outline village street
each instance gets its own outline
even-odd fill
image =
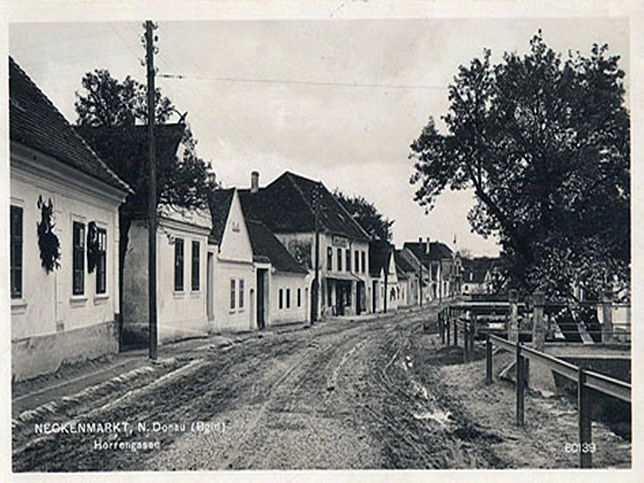
[[[513,391],[511,384],[484,385],[481,361],[463,365],[460,351],[441,348],[435,333],[429,333],[422,327],[435,318],[437,305],[412,312],[402,312],[361,320],[331,320],[308,328],[274,331],[226,345],[199,342],[189,350],[179,350],[156,365],[147,364],[123,376],[65,398],[39,416],[13,426],[14,471],[152,470],[324,468],[436,468],[571,467],[577,456],[563,452],[565,441],[576,441],[575,411],[560,400],[540,400],[528,405],[528,430],[512,427]],[[114,434],[35,434],[35,424],[71,421],[145,423],[148,431]],[[597,467],[629,465],[630,445],[602,427],[593,429],[601,451],[594,457]],[[97,443],[159,441],[157,448],[134,451],[127,449],[97,449]],[[163,347],[162,356],[174,351]]]

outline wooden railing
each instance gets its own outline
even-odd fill
[[[495,345],[507,351],[515,352],[516,356],[515,368],[516,374],[516,425],[524,426],[524,403],[529,361],[532,360],[546,366],[554,372],[568,379],[577,383],[577,401],[579,428],[579,445],[577,449],[580,455],[580,468],[592,468],[592,456],[594,449],[592,442],[592,427],[591,423],[592,401],[589,391],[591,389],[631,404],[631,385],[627,383],[593,371],[589,371],[553,356],[526,346],[519,342],[514,343],[494,335],[488,335],[486,342],[486,383],[491,385],[494,381],[493,374],[493,346]]]

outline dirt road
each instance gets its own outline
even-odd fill
[[[162,470],[233,469],[501,468],[523,465],[516,456],[509,460],[494,450],[507,442],[503,432],[479,425],[460,399],[452,396],[442,380],[442,366],[455,358],[449,352],[437,358],[436,336],[423,332],[423,322],[435,319],[435,308],[419,312],[398,314],[366,321],[326,321],[309,329],[265,336],[229,346],[194,350],[96,389],[83,396],[62,401],[51,411],[14,426],[14,471]],[[37,423],[70,422],[125,422],[129,425],[112,433],[64,432],[53,434],[36,434]],[[561,464],[574,466],[574,458]],[[515,441],[522,436],[510,435]]]

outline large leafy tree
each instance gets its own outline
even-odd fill
[[[390,220],[378,211],[374,204],[368,201],[363,196],[354,196],[346,195],[337,188],[333,194],[351,215],[370,236],[382,240],[390,241],[392,237],[392,226],[395,220]]]
[[[184,121],[186,114],[181,115],[172,102],[157,89],[155,93],[155,122],[161,126],[177,117],[176,123],[183,126],[182,144],[184,148],[179,155],[170,158],[159,156],[157,160],[157,199],[162,203],[181,208],[206,208],[212,190],[218,187],[215,175],[210,165],[196,154],[197,141]],[[113,78],[108,70],[99,69],[85,74],[82,80],[83,92],[77,92],[75,107],[78,115],[77,124],[82,127],[98,127],[127,128],[147,124],[147,87],[129,76],[122,81]],[[120,237],[119,276],[122,277],[124,261],[129,239],[128,234],[134,214],[146,209],[148,192],[147,157],[133,162],[124,162],[112,167],[130,185],[134,192],[120,207]],[[119,133],[132,138],[109,148],[117,151],[115,158],[127,161],[141,155],[141,138],[136,129],[124,129]]]
[[[410,181],[419,185],[414,199],[429,210],[443,189],[473,189],[477,202],[468,215],[473,230],[484,236],[495,234],[500,241],[514,283],[527,292],[542,288],[552,295],[572,296],[571,286],[582,287],[595,296],[603,290],[627,287],[630,280],[630,168],[629,115],[624,103],[624,72],[619,68],[619,56],[609,55],[607,46],[593,45],[588,55],[569,53],[564,57],[547,46],[540,31],[531,40],[527,54],[505,53],[501,62],[493,65],[489,49],[467,66],[460,66],[449,91],[450,110],[441,118],[445,128],[440,130],[432,117],[412,145],[410,157],[414,159],[414,172]]]

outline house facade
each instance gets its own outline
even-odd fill
[[[308,270],[294,259],[272,232],[261,221],[245,219],[237,189],[220,189],[213,193],[211,204],[213,227],[210,239],[210,247],[214,268],[214,314],[211,330],[218,332],[256,330],[275,325],[310,321],[310,275]]]
[[[55,371],[63,364],[94,358],[118,351],[117,317],[120,311],[118,299],[118,206],[131,190],[84,141],[45,95],[11,58],[9,64],[10,99],[10,261],[12,368],[13,378],[20,380]]]
[[[369,282],[373,296],[371,308],[373,312],[384,312],[395,311],[398,307],[400,290],[394,256],[394,248],[389,242],[380,240],[372,240],[369,244],[369,254],[370,278]]]
[[[445,244],[439,241],[431,242],[428,237],[425,241],[420,237],[418,242],[405,242],[404,247],[413,253],[427,269],[429,278],[428,281],[427,294],[430,301],[436,300],[441,301],[459,293],[460,279],[460,271],[459,264],[453,251]]]
[[[316,254],[316,217],[319,230],[318,243],[319,295],[317,299],[317,312],[322,317],[340,315],[354,315],[369,311],[373,295],[369,279],[369,236],[321,182],[314,181],[287,171],[264,188],[259,187],[259,174],[255,171],[251,177],[251,189],[240,190],[240,196],[247,219],[261,221],[280,241],[296,261],[314,273]],[[310,308],[314,302],[314,274],[309,286]]]
[[[208,236],[211,230],[211,222],[208,213],[197,209],[188,210],[162,206],[160,210],[156,240],[157,254],[156,266],[157,280],[157,330],[158,344],[188,337],[207,335],[209,329],[207,307],[207,294],[213,279],[207,272]],[[148,293],[148,229],[146,217],[132,220],[129,232],[129,241],[123,269],[123,338],[126,343],[147,344],[149,331]]]

